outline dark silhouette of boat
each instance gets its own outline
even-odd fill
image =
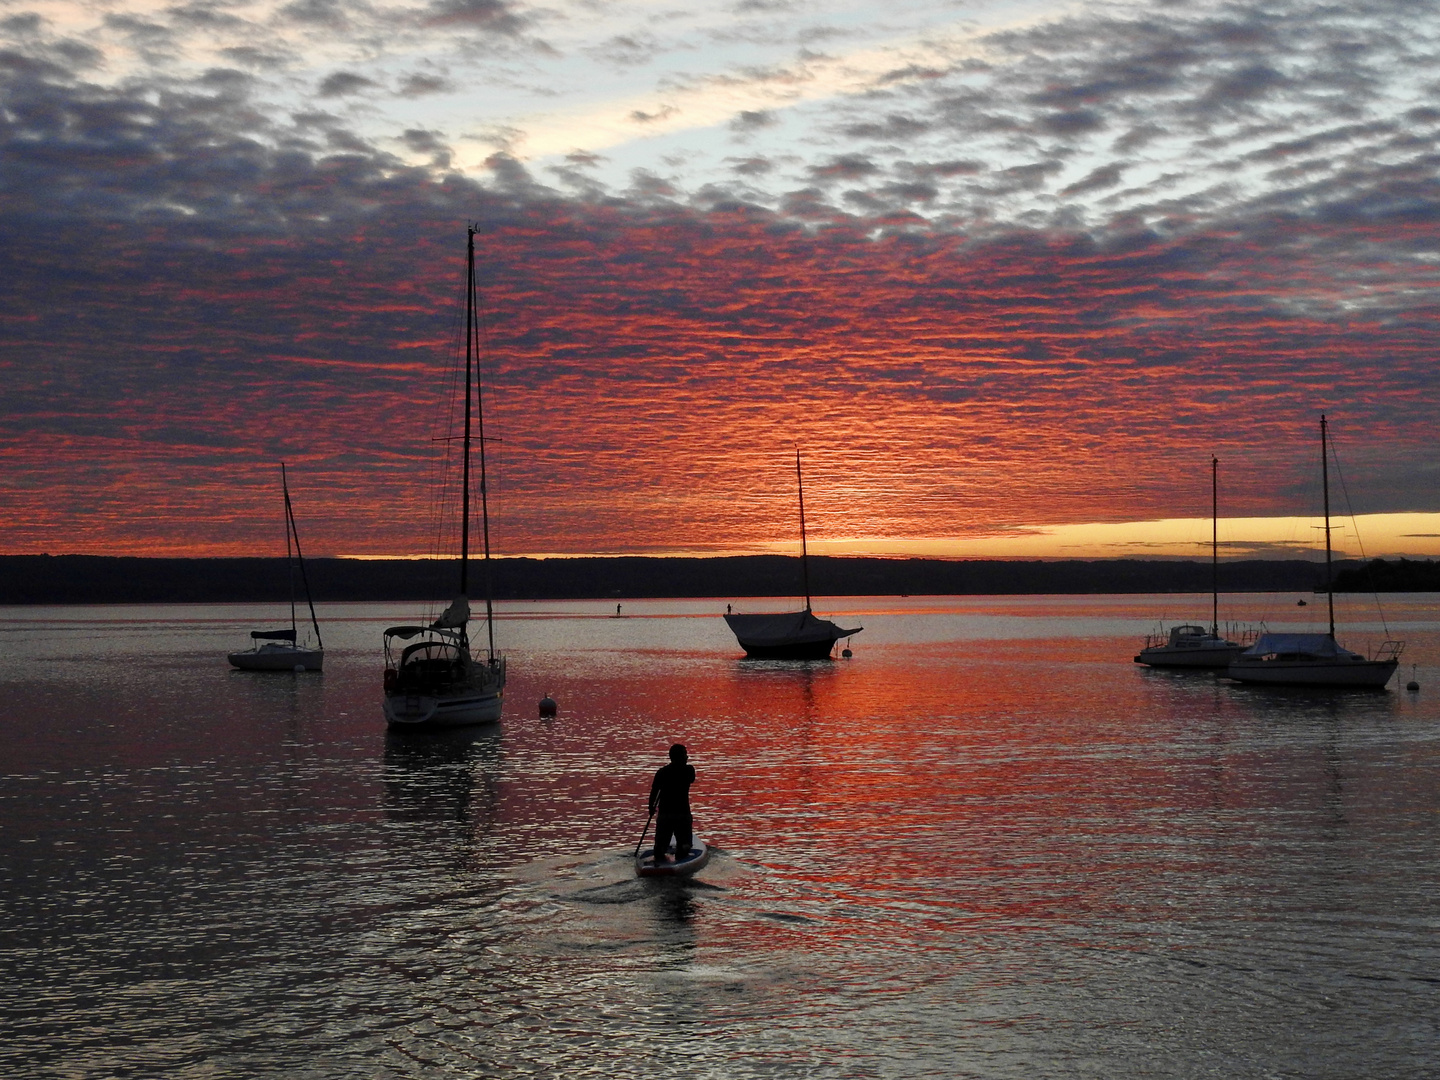
[[[289,494],[285,466],[282,461],[281,465],[288,564],[290,572],[290,628],[251,632],[252,649],[228,654],[228,661],[235,668],[247,671],[322,671],[324,651],[309,585]],[[297,562],[304,587],[314,633],[314,645],[299,643],[296,617],[295,572]]]
[[[1340,647],[1335,638],[1334,596],[1332,589],[1332,552],[1328,476],[1327,420],[1323,413],[1320,420],[1325,547],[1325,593],[1328,603],[1328,632],[1324,634],[1268,633],[1261,635],[1254,645],[1239,655],[1227,668],[1227,678],[1246,683],[1288,686],[1350,687],[1384,689],[1397,668],[1404,641],[1385,641],[1371,658]]]
[[[1166,636],[1164,632],[1147,637],[1144,647],[1134,658],[1134,662],[1154,667],[1224,669],[1245,650],[1246,644],[1228,640],[1220,634],[1218,615],[1218,459],[1212,455],[1212,619],[1209,627],[1187,624],[1172,627]]]
[[[459,594],[440,617],[430,624],[390,627],[383,634],[385,661],[383,710],[390,730],[420,730],[462,727],[501,720],[507,661],[495,649],[483,407],[480,387],[473,225],[467,229],[466,331],[460,515]],[[478,443],[478,453],[484,552],[485,621],[487,636],[486,659],[475,659],[468,631],[471,614],[468,592],[470,493],[472,444]],[[395,642],[413,642],[400,647],[398,659],[394,654]],[[478,430],[472,435],[472,404]]]
[[[836,641],[860,632],[864,627],[845,629],[830,621],[817,617],[812,610],[808,573],[808,549],[804,519],[803,486],[800,452],[796,449],[796,464],[802,547],[802,571],[805,594],[805,608],[801,611],[774,613],[725,614],[724,619],[748,657],[760,659],[824,659],[830,656]]]

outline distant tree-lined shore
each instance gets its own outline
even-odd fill
[[[820,556],[809,559],[813,595],[963,595],[1205,592],[1211,589],[1211,563],[1203,561],[1097,560],[1085,561],[951,560]],[[247,602],[283,600],[290,596],[290,573],[285,559],[201,559],[31,555],[0,557],[0,604]],[[802,593],[799,558],[769,555],[710,558],[615,557],[534,559],[505,557],[491,562],[495,597],[504,600],[791,596]],[[455,563],[429,560],[368,560],[318,558],[305,561],[315,600],[374,601],[439,599],[451,595],[456,585]],[[1335,591],[1440,591],[1440,563],[1402,559],[1336,563]],[[1315,562],[1251,560],[1221,563],[1219,587],[1226,592],[1312,590],[1323,584],[1323,566]],[[479,561],[471,569],[472,594],[482,594]]]

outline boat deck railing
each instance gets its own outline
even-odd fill
[[[1387,640],[1378,648],[1372,659],[1378,661],[1398,660],[1405,647],[1405,641]]]
[[[1263,631],[1263,624],[1259,627],[1249,624],[1229,623],[1220,628],[1220,637],[1247,648],[1253,645]],[[1157,632],[1150,633],[1145,636],[1143,648],[1169,647],[1172,643],[1170,635],[1173,628],[1168,629],[1162,626]],[[1209,630],[1208,625],[1205,629],[1207,636]]]

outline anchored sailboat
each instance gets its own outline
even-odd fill
[[[323,666],[323,645],[309,587],[289,493],[285,465],[281,462],[287,554],[290,580],[290,602],[291,624],[289,629],[251,631],[252,649],[228,654],[228,662],[238,669],[250,671],[321,671]],[[304,588],[313,626],[315,642],[313,647],[298,642],[296,614],[295,573],[297,562]]]
[[[1245,645],[1225,639],[1220,635],[1218,619],[1218,458],[1212,456],[1212,620],[1209,628],[1193,624],[1173,626],[1167,634],[1150,635],[1133,662],[1155,667],[1224,669],[1244,650]]]
[[[772,659],[823,659],[829,657],[836,641],[859,632],[864,628],[843,629],[833,622],[816,617],[812,611],[808,571],[808,547],[806,538],[800,453],[797,447],[796,454],[797,483],[799,491],[800,523],[802,546],[802,571],[805,594],[805,607],[803,611],[779,613],[725,614],[724,618],[748,657]]]
[[[1227,667],[1227,677],[1242,682],[1276,685],[1384,688],[1397,668],[1404,643],[1399,641],[1385,641],[1372,659],[1340,647],[1335,638],[1335,620],[1331,570],[1332,556],[1328,477],[1327,421],[1323,414],[1320,420],[1325,543],[1326,547],[1324,590],[1328,600],[1329,628],[1327,634],[1264,633]]]
[[[430,624],[397,626],[384,630],[384,712],[389,728],[403,730],[449,728],[499,721],[507,672],[504,658],[495,651],[483,407],[478,370],[478,332],[474,254],[474,227],[468,227],[467,250],[464,434],[462,439],[461,540],[459,559],[459,594],[440,617]],[[468,631],[471,612],[468,596],[471,453],[473,441],[478,443],[484,557],[483,566],[487,652],[484,661],[473,658]],[[472,402],[476,432],[472,440]],[[405,643],[395,655],[397,641]],[[475,390],[472,401],[472,373]]]

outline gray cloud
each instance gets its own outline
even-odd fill
[[[676,109],[671,106],[664,106],[652,112],[640,110],[633,110],[629,115],[629,119],[638,124],[648,124],[667,119],[675,113]]]
[[[741,110],[730,122],[730,130],[737,132],[747,132],[775,126],[779,121],[773,110]]]
[[[453,91],[456,87],[451,80],[442,76],[426,73],[411,73],[401,80],[397,92],[401,97],[414,98]]]
[[[406,129],[401,136],[401,140],[413,153],[430,155],[432,164],[439,168],[449,168],[452,161],[452,153],[448,144],[440,133],[421,129]]]
[[[824,181],[851,180],[877,174],[881,171],[880,166],[867,156],[853,153],[840,155],[820,164],[810,167],[809,172],[813,178]]]
[[[272,49],[250,46],[234,46],[221,49],[221,54],[235,63],[255,70],[280,70],[287,66],[294,58],[287,53]]]
[[[891,114],[882,121],[852,124],[844,128],[844,134],[853,139],[901,140],[913,138],[931,130],[932,125],[928,122],[921,121],[899,114]]]
[[[1126,166],[1120,162],[1113,162],[1095,169],[1082,179],[1062,189],[1060,195],[1073,196],[1116,186],[1120,183]]]
[[[737,174],[745,176],[762,176],[775,170],[775,164],[767,158],[759,157],[751,157],[734,161],[732,165],[732,171]]]
[[[298,23],[335,29],[343,29],[350,25],[350,17],[342,0],[293,0],[280,9],[279,13],[282,18]]]
[[[523,31],[529,23],[529,19],[517,12],[512,5],[500,0],[440,0],[432,4],[424,20],[430,26],[472,27],[503,35],[516,35]]]
[[[0,20],[0,32],[19,37],[30,37],[39,34],[46,25],[46,21],[39,14],[32,12],[26,12],[8,16]]]
[[[352,72],[340,71],[331,74],[322,80],[317,89],[317,95],[323,98],[348,96],[379,88],[378,84],[370,79]]]
[[[12,16],[0,51],[0,395],[20,437],[122,437],[118,399],[157,417],[156,455],[192,455],[204,427],[187,395],[214,410],[215,443],[232,449],[255,443],[225,398],[242,399],[258,358],[311,350],[346,376],[317,373],[303,394],[315,417],[353,401],[407,401],[405,380],[379,370],[433,330],[391,299],[396,282],[415,282],[435,263],[437,238],[471,218],[496,236],[491,271],[519,298],[499,319],[516,355],[539,359],[514,379],[566,400],[566,384],[670,387],[735,385],[734,369],[709,373],[705,351],[796,358],[796,377],[783,385],[755,380],[755,395],[867,402],[865,415],[943,415],[957,425],[1022,400],[1037,429],[1062,441],[1021,462],[1039,469],[1056,449],[1076,449],[1054,433],[1094,426],[1091,445],[1119,436],[1102,428],[1105,400],[1132,404],[1138,442],[1214,426],[1218,416],[1261,450],[1267,491],[1280,491],[1287,424],[1319,402],[1373,432],[1394,458],[1378,471],[1367,509],[1406,509],[1436,497],[1433,478],[1435,266],[1440,257],[1440,104],[1429,72],[1438,69],[1417,8],[1379,2],[1366,16],[1317,4],[1229,5],[1225,20],[1197,7],[1155,8],[1164,18],[1080,18],[989,42],[991,62],[912,70],[884,79],[880,92],[807,103],[781,125],[765,109],[737,116],[744,157],[715,152],[719,182],[687,192],[686,151],[608,191],[597,178],[611,162],[578,152],[538,173],[496,154],[477,181],[453,173],[445,134],[419,123],[369,138],[346,121],[345,94],[436,94],[454,88],[437,74],[374,77],[377,68],[334,71],[325,81],[334,111],[289,113],[266,102],[264,80],[294,59],[263,36],[225,50],[226,63],[184,76],[87,81],[106,56],[87,43],[53,36],[53,27]],[[672,316],[700,329],[692,353],[616,313]],[[499,5],[443,10],[495,37],[514,11]],[[168,15],[115,28],[161,55]],[[324,2],[289,7],[318,26],[342,16]],[[806,347],[830,324],[846,328],[806,368]],[[533,307],[592,308],[583,319],[546,321]],[[345,446],[372,466],[394,448]],[[347,18],[390,27],[382,15],[351,5]],[[429,163],[413,167],[383,148],[403,145]]]
[[[632,34],[616,36],[584,51],[590,56],[604,63],[620,68],[632,68],[649,64],[663,51],[663,47],[658,40],[651,35]]]

